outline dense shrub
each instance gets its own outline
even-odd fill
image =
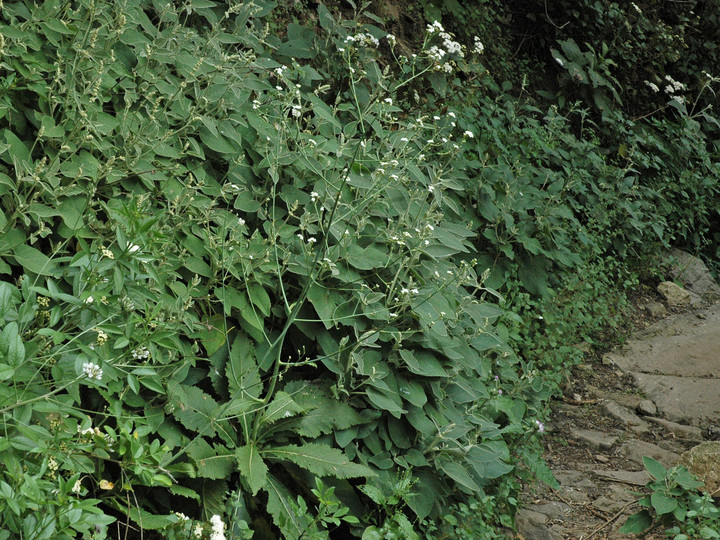
[[[480,29],[464,43],[431,20],[415,43],[399,43],[376,16],[359,10],[347,21],[320,5],[313,13],[272,12],[274,1],[232,5],[196,0],[181,7],[148,2],[6,3],[0,16],[3,67],[0,100],[0,404],[1,419],[0,537],[63,538],[154,530],[168,539],[198,535],[326,537],[331,529],[373,538],[429,536],[492,538],[511,525],[521,481],[535,477],[555,483],[539,457],[544,409],[566,367],[581,356],[580,348],[623,320],[624,290],[637,282],[637,262],[673,240],[703,245],[715,235],[716,155],[702,127],[713,119],[675,103],[676,118],[631,119],[617,107],[596,116],[597,100],[574,105],[584,88],[552,94],[553,105],[526,94],[525,77],[513,70],[507,39],[495,42],[499,58],[488,58],[482,42],[500,5],[461,9],[446,1],[440,10]],[[607,100],[623,100],[607,61],[601,90]],[[625,150],[608,151],[607,141],[622,134]],[[580,50],[586,70],[596,57]]]

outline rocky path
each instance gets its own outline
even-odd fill
[[[681,252],[672,252],[676,262],[667,276],[684,287],[667,282],[658,286],[663,302],[652,299],[639,306],[647,315],[650,324],[638,331],[622,350],[607,354],[597,361],[576,367],[563,399],[555,404],[546,439],[546,459],[561,487],[558,491],[540,485],[524,494],[526,507],[517,514],[518,540],[614,540],[635,537],[617,532],[627,517],[638,510],[635,494],[649,481],[642,463],[643,456],[650,456],[668,467],[683,463],[706,482],[705,490],[712,492],[720,487],[720,467],[707,467],[706,454],[720,462],[716,443],[702,444],[720,437],[720,290],[701,261]],[[665,538],[661,529],[644,538]]]

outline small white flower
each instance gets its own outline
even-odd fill
[[[396,36],[392,34],[387,34],[385,37],[392,48],[396,43]]]
[[[434,186],[430,185],[428,188],[428,191],[431,193],[433,193],[435,189]]]
[[[279,91],[282,91],[283,90],[282,86],[276,85],[275,89]]]
[[[140,246],[130,243],[128,246],[128,252],[130,253],[134,253],[140,250]]]
[[[314,146],[317,146],[317,142],[313,139],[308,139],[308,142]]]
[[[654,83],[646,80],[645,83],[652,91],[656,93],[660,91],[659,90],[658,86]]]
[[[394,104],[393,103],[393,100],[390,98],[388,97],[384,99],[384,102],[390,105]]]
[[[316,202],[317,201],[319,197],[319,193],[312,191],[310,195],[311,196],[311,200],[312,202]]]
[[[435,21],[431,24],[427,25],[426,29],[428,33],[432,34],[445,32],[444,31],[444,29],[440,22],[436,21]]]
[[[408,138],[407,137],[403,137],[399,140],[401,140],[401,142],[408,142]]]
[[[226,538],[224,533],[225,529],[225,525],[220,516],[218,515],[213,515],[210,520],[212,527],[212,532],[209,540],[225,540]]]
[[[544,424],[540,421],[539,420],[535,420],[535,423],[537,427],[538,432],[540,433],[544,433],[545,429],[545,428]]]
[[[75,483],[72,489],[72,492],[75,494],[79,494],[81,490],[82,484],[80,479],[78,479]]]
[[[240,226],[244,226],[246,223],[246,222],[243,218],[239,217],[238,219],[238,223]]]
[[[464,132],[464,136],[471,139],[474,138],[474,135],[472,131],[467,130]]]
[[[316,238],[312,237],[310,237],[307,239],[307,243],[309,244],[313,244],[317,242]]]
[[[87,362],[84,363],[82,368],[83,372],[88,378],[93,379],[100,380],[102,379],[103,371],[97,364]]]
[[[478,36],[474,36],[474,45],[473,52],[477,54],[482,54],[484,51],[484,46]]]
[[[85,304],[89,304],[93,303],[94,299],[92,296],[88,296],[88,298],[86,298],[84,302]]]

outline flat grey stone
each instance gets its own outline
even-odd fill
[[[621,510],[627,503],[621,500],[613,498],[602,496],[593,501],[592,505],[597,509],[603,512],[610,514],[614,514]]]
[[[663,427],[677,436],[683,438],[698,441],[702,441],[703,439],[702,430],[698,427],[681,424],[662,418],[650,417],[646,417],[647,420]]]
[[[515,522],[517,531],[523,538],[542,540],[563,540],[559,534],[546,525],[548,521],[548,517],[541,513],[526,509],[521,509],[516,513]]]
[[[546,516],[551,520],[564,520],[571,511],[570,506],[564,503],[556,501],[548,501],[548,502],[539,504],[529,505],[528,509]]]
[[[698,313],[688,313],[667,318],[652,325],[629,341],[624,351],[606,354],[603,358],[604,362],[615,365],[625,372],[635,372],[704,378],[717,376],[720,370],[720,305],[715,305]],[[706,317],[699,319],[698,315]]]
[[[637,486],[642,486],[646,485],[650,478],[644,471],[603,470],[593,470],[593,474],[603,479],[615,482]]]
[[[600,407],[610,416],[626,425],[630,427],[631,430],[638,434],[643,433],[647,433],[649,430],[649,425],[642,419],[629,409],[620,405],[612,400],[605,400]]]
[[[586,445],[591,448],[600,450],[605,449],[610,449],[617,441],[618,437],[602,432],[576,428],[571,428],[570,433],[571,437]]]
[[[677,423],[698,426],[714,422],[720,417],[720,380],[709,378],[686,377],[640,373],[631,373],[638,388],[654,402],[665,418]]]
[[[666,467],[671,467],[675,465],[679,462],[680,458],[678,454],[663,449],[658,446],[648,442],[633,439],[625,442],[620,448],[620,452],[639,464],[643,463],[642,457],[649,457],[658,461]]]

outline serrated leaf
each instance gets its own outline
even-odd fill
[[[324,389],[305,381],[294,381],[285,386],[285,391],[304,409],[305,414],[293,420],[291,426],[293,430],[302,436],[314,438],[321,435],[344,430],[368,421],[350,406],[341,400],[335,399]]]
[[[285,392],[279,391],[263,412],[262,422],[265,424],[270,424],[282,418],[288,418],[304,411],[305,409],[295,402],[292,397]]]
[[[198,437],[187,446],[187,454],[194,460],[198,476],[210,479],[220,479],[227,478],[235,469],[235,463],[234,454],[225,447],[216,443],[213,447],[202,438]]]
[[[253,496],[261,489],[266,489],[268,469],[260,455],[256,446],[252,445],[247,445],[237,449],[235,454],[241,474],[243,475],[248,482]]]
[[[274,523],[280,530],[284,538],[291,540],[296,540],[302,535],[307,526],[306,521],[296,514],[293,509],[296,505],[295,500],[286,488],[272,475],[268,475],[267,482],[264,489],[268,494],[267,510],[273,518]]]
[[[226,366],[226,373],[229,385],[229,390],[232,396],[239,397],[249,396],[253,398],[258,398],[263,387],[255,356],[255,348],[249,339],[243,334],[239,334],[234,340],[230,352],[230,357]]]
[[[292,445],[263,449],[263,453],[269,458],[281,461],[290,461],[318,476],[332,476],[338,478],[350,478],[368,476],[374,476],[374,472],[367,467],[353,463],[344,453],[339,450],[323,444],[313,443],[308,443],[301,446]]]
[[[179,422],[186,428],[200,433],[207,436],[215,436],[217,425],[215,421],[218,404],[213,398],[196,387],[181,384],[171,381],[168,385],[168,396],[173,409],[172,413]]]
[[[193,499],[193,500],[200,501],[200,496],[195,490],[182,486],[176,484],[172,484],[172,485],[168,487],[169,491],[175,495]]]

